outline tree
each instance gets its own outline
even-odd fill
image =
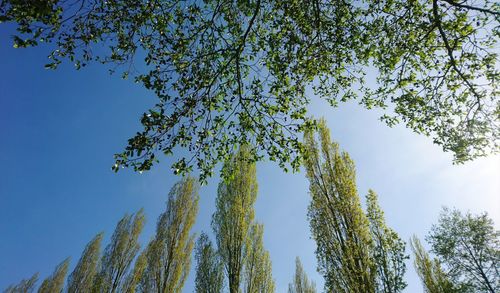
[[[147,264],[146,251],[143,251],[137,258],[135,262],[133,270],[130,272],[126,279],[124,283],[123,282],[122,292],[127,293],[135,293],[137,288],[140,283],[142,277],[146,268]]]
[[[113,293],[118,291],[123,285],[129,268],[132,262],[135,258],[140,249],[140,245],[138,242],[138,238],[143,228],[145,219],[142,208],[134,215],[125,215],[118,223],[116,227],[110,243],[106,248],[101,261],[101,271],[98,278],[99,284],[99,292],[109,292]]]
[[[100,249],[103,236],[103,233],[99,233],[88,243],[83,252],[78,263],[73,271],[68,278],[68,293],[73,293],[92,292],[95,282],[98,271],[98,267],[100,256]]]
[[[396,232],[386,226],[385,221],[384,214],[378,203],[377,194],[370,189],[366,198],[367,206],[367,215],[369,222],[370,230],[374,244],[374,250],[373,255],[377,272],[377,292],[390,293],[401,292],[407,285],[403,278],[406,270],[405,260],[409,258],[405,253],[405,242],[401,240]]]
[[[405,244],[396,233],[386,225],[383,211],[379,206],[375,192],[370,190],[366,198],[367,208],[366,214],[362,208],[356,186],[355,169],[354,163],[346,152],[341,152],[337,143],[331,141],[329,131],[324,120],[319,121],[317,141],[313,131],[307,131],[304,138],[306,154],[304,164],[310,184],[309,189],[311,196],[311,202],[308,209],[308,215],[312,233],[317,245],[316,253],[320,273],[324,274],[326,290],[334,292],[371,292],[390,293],[401,292],[406,286],[403,277],[406,270],[404,262],[408,257],[405,253]]]
[[[118,0],[34,1],[2,0],[0,4],[0,21],[17,23],[18,34],[14,37],[14,47],[34,46],[41,42],[54,44],[47,68],[55,68],[66,57],[79,68],[92,61],[109,64],[114,68],[121,66],[124,77],[130,76],[159,97],[157,105],[141,117],[143,130],[130,139],[124,152],[116,155],[115,171],[124,166],[130,166],[137,170],[148,170],[157,159],[157,152],[170,154],[177,146],[187,148],[191,155],[176,162],[173,167],[176,172],[187,173],[196,165],[201,171],[201,180],[210,175],[215,163],[226,160],[234,145],[253,143],[258,149],[254,160],[266,156],[284,168],[299,169],[303,146],[299,140],[300,133],[314,126],[314,121],[306,115],[311,93],[335,106],[340,102],[356,99],[366,108],[392,108],[380,117],[390,125],[403,123],[415,132],[429,136],[446,151],[453,152],[458,163],[499,150],[498,139],[499,74],[496,47],[498,42],[500,9],[496,1],[414,0],[349,0],[343,1],[289,0],[269,1],[199,0],[179,1]],[[377,75],[374,80],[365,78],[367,70]]]
[[[70,293],[113,292],[122,292],[126,293],[145,292],[172,293],[181,292],[190,269],[191,253],[193,248],[195,236],[190,233],[198,211],[198,185],[195,179],[189,176],[184,178],[173,186],[168,197],[166,211],[160,215],[157,225],[156,234],[147,247],[138,255],[140,250],[139,237],[144,225],[145,217],[142,209],[131,215],[126,214],[118,223],[109,243],[106,247],[102,256],[100,251],[103,233],[97,234],[86,246],[75,268],[68,278],[66,291]],[[37,292],[41,293],[55,293],[63,291],[65,277],[69,264],[69,258],[57,266],[53,274],[44,280]],[[23,280],[18,285],[12,285],[4,291],[10,293],[33,292],[38,278],[38,273],[29,279]],[[219,277],[222,279],[222,270]]]
[[[213,246],[211,241],[205,233],[202,233],[198,239],[195,250],[195,257],[197,265],[196,269],[195,290],[198,293],[222,293],[224,282],[224,278],[223,265],[216,250]]]
[[[248,293],[274,293],[275,289],[274,281],[272,275],[272,266],[269,253],[264,247],[263,240],[263,233],[264,229],[262,224],[253,224],[249,231],[249,239],[246,248],[246,253],[244,269],[244,277],[243,292]]]
[[[69,263],[69,258],[67,258],[57,266],[51,276],[50,276],[43,281],[39,289],[38,288],[38,293],[61,293],[64,287],[65,279],[66,275],[68,271]]]
[[[298,256],[295,261],[295,274],[293,282],[289,284],[289,286],[288,293],[317,293],[315,283],[309,280],[303,268],[300,260]]]
[[[4,290],[4,293],[30,293],[34,291],[35,285],[38,279],[38,273],[35,273],[31,278],[22,280],[16,285],[12,285],[8,287],[8,288]]]
[[[311,197],[311,202],[308,209],[308,216],[313,237],[317,245],[316,252],[319,272],[324,275],[326,291],[358,293],[367,292],[375,292],[377,268],[371,254],[374,246],[370,233],[368,220],[361,207],[360,201],[356,188],[354,164],[347,153],[339,151],[339,145],[331,142],[329,132],[323,119],[319,125],[319,142],[315,141],[314,133],[310,132],[306,133],[304,140],[306,145],[307,154],[305,164]]]
[[[174,185],[169,194],[166,211],[160,215],[157,225],[156,234],[147,247],[145,252],[146,264],[139,288],[141,292],[174,293],[181,292],[190,269],[191,254],[194,244],[194,236],[190,232],[195,221],[198,210],[198,200],[199,202],[198,188],[194,178],[190,177],[186,177]]]
[[[219,253],[223,262],[228,279],[229,289],[231,293],[239,293],[241,282],[241,277],[245,263],[246,253],[246,246],[249,240],[249,232],[253,222],[254,216],[254,205],[257,195],[256,167],[254,163],[250,163],[248,147],[242,146],[238,153],[229,159],[223,166],[223,172],[228,175],[226,179],[222,179],[218,187],[218,192],[216,200],[216,210],[213,215],[212,220],[212,227],[214,232]]]
[[[486,213],[478,215],[473,215],[469,213],[462,213],[456,209],[452,210],[444,208],[440,215],[438,224],[433,226],[427,238],[432,247],[432,251],[438,258],[445,268],[452,281],[457,284],[461,284],[465,287],[470,287],[472,292],[490,292],[492,293],[500,291],[500,232],[495,230],[493,222]]]
[[[466,292],[455,286],[442,269],[438,260],[432,260],[421,244],[418,238],[414,236],[411,240],[411,246],[415,256],[414,262],[415,268],[421,280],[426,293],[451,293]]]

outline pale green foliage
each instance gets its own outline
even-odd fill
[[[374,244],[373,255],[377,272],[377,292],[386,293],[391,293],[400,292],[407,286],[403,279],[406,269],[405,260],[409,258],[405,253],[405,243],[401,240],[396,232],[386,226],[383,212],[378,204],[377,195],[370,189],[366,198],[367,208],[367,215],[370,225],[370,230]]]
[[[264,228],[262,224],[253,224],[249,231],[249,237],[246,247],[244,270],[243,274],[244,278],[243,285],[243,293],[274,293],[275,289],[275,285],[272,276],[272,266],[269,253],[264,247],[263,240],[263,236]]]
[[[241,281],[241,277],[245,263],[246,247],[249,235],[249,231],[254,219],[254,205],[257,195],[256,165],[249,161],[249,152],[247,147],[241,147],[238,153],[227,161],[224,165],[223,170],[228,176],[219,183],[216,201],[216,209],[212,219],[212,225],[219,253],[224,264],[225,270],[229,280],[228,283],[230,292],[235,293],[239,292]]]
[[[196,267],[195,290],[198,293],[222,293],[224,282],[224,276],[223,265],[217,252],[213,246],[212,243],[206,234],[202,233],[198,239],[195,250],[195,257],[197,265]]]
[[[134,215],[125,215],[119,222],[116,227],[110,243],[106,248],[102,257],[101,264],[101,271],[98,277],[98,292],[109,292],[113,293],[122,287],[125,280],[125,277],[132,262],[139,251],[140,245],[138,242],[138,238],[143,228],[145,219],[142,208]]]
[[[495,229],[493,222],[486,213],[478,215],[473,215],[469,213],[464,214],[457,210],[452,210],[445,208],[441,213],[438,224],[433,226],[431,231],[427,239],[431,245],[432,251],[438,258],[445,269],[446,273],[455,284],[459,284],[465,288],[470,288],[470,292],[489,292],[491,293],[500,292],[500,232]]]
[[[57,266],[51,276],[47,277],[42,283],[38,290],[38,293],[61,293],[63,289],[66,276],[68,269],[70,263],[69,258],[67,258]]]
[[[75,0],[70,6],[66,0],[1,0],[0,5],[0,20],[17,22],[19,35],[14,37],[14,47],[34,46],[39,42],[54,42],[49,68],[56,68],[63,58],[69,58],[79,68],[92,61],[108,63],[115,68],[122,64],[123,76],[134,75],[134,80],[158,95],[158,103],[140,119],[144,129],[130,139],[124,152],[116,155],[115,171],[122,166],[131,166],[137,170],[149,170],[157,160],[157,153],[171,154],[176,147],[188,148],[191,155],[177,161],[173,167],[176,172],[188,172],[195,166],[201,170],[201,179],[211,175],[216,163],[227,159],[234,145],[249,143],[257,145],[258,153],[254,159],[266,156],[286,169],[299,169],[302,146],[299,140],[300,133],[315,124],[306,112],[312,95],[327,101],[333,106],[356,98],[364,108],[391,108],[380,117],[390,125],[402,123],[416,132],[431,136],[443,149],[454,153],[456,161],[461,162],[499,150],[499,91],[498,50],[500,5],[492,0],[355,0],[333,1],[291,0],[188,0],[184,1],[172,0]]]
[[[103,233],[99,233],[88,243],[82,254],[80,259],[75,268],[68,278],[68,293],[77,293],[90,292],[94,287],[96,276],[98,272],[98,267],[100,255],[100,249],[103,236]]]
[[[298,256],[295,261],[295,273],[294,277],[293,282],[289,284],[289,286],[288,293],[316,293],[316,287],[315,283],[309,280],[303,268],[300,260]]]
[[[141,292],[174,293],[181,293],[190,269],[191,255],[194,244],[194,236],[190,232],[195,221],[198,210],[198,203],[199,199],[197,181],[191,177],[186,177],[174,185],[169,194],[166,211],[160,215],[157,225],[156,234],[147,247],[145,252],[147,261],[141,280],[139,287]]]
[[[38,273],[36,273],[30,278],[21,280],[18,284],[9,286],[9,287],[2,292],[6,293],[29,293],[34,292],[35,285],[38,279]]]
[[[224,164],[223,171],[225,175],[219,185],[216,201],[216,210],[212,219],[212,225],[216,239],[218,250],[228,278],[229,292],[234,293],[240,292],[251,293],[270,293],[275,291],[274,281],[272,277],[272,267],[270,257],[263,244],[263,226],[254,222],[254,204],[256,200],[258,189],[256,177],[256,167],[251,158],[252,149],[245,145]]]
[[[307,132],[305,136],[305,142],[307,154],[304,162],[310,184],[309,188],[311,197],[311,201],[308,211],[308,216],[313,237],[317,245],[316,253],[319,272],[324,275],[326,291],[353,293],[375,292],[377,286],[375,262],[371,255],[373,244],[370,233],[368,220],[362,209],[356,187],[354,163],[346,152],[340,152],[338,144],[331,142],[328,128],[327,128],[323,119],[319,125],[319,143],[315,140],[313,132]]]
[[[138,239],[144,226],[145,217],[142,209],[131,215],[126,214],[118,223],[109,243],[106,247],[102,256],[100,252],[103,233],[99,233],[86,246],[73,272],[69,275],[65,292],[72,293],[112,293],[116,292],[133,293],[138,292],[177,293],[181,292],[190,269],[191,254],[194,243],[194,236],[190,232],[196,218],[198,210],[198,183],[194,178],[187,176],[173,186],[168,197],[166,211],[160,215],[157,225],[156,234],[147,247],[138,255],[140,248]],[[69,258],[57,266],[53,274],[44,280],[38,291],[40,293],[59,293],[63,291],[65,277],[69,264]],[[33,292],[39,274],[35,274],[31,279],[23,280],[17,285],[10,286],[6,291],[10,293]],[[219,277],[222,279],[222,270]]]
[[[422,282],[424,288],[424,292],[429,293],[456,293],[461,292],[450,280],[443,271],[438,260],[432,260],[423,247],[418,238],[414,237],[411,240],[411,245],[414,255],[414,262],[415,268]]]
[[[359,196],[356,188],[355,165],[346,152],[340,152],[338,144],[331,142],[329,131],[324,120],[320,120],[318,131],[318,141],[312,131],[307,131],[304,139],[305,145],[305,159],[304,163],[310,184],[309,190],[312,198],[308,211],[308,215],[313,236],[317,244],[316,254],[319,265],[319,270],[325,277],[325,286],[327,291],[340,292],[365,292],[392,293],[401,292],[406,286],[403,277],[406,270],[405,261],[408,257],[405,253],[405,244],[394,231],[385,224],[384,214],[378,204],[376,194],[370,190],[366,198],[367,202],[367,209],[366,213],[362,210]]]
[[[143,251],[137,258],[135,262],[133,270],[131,271],[125,280],[123,284],[121,292],[128,293],[135,293],[138,285],[143,275],[147,265],[146,251]]]
[[[269,252],[265,251],[260,261],[261,265],[258,271],[259,277],[256,282],[255,292],[262,293],[275,293],[275,282],[273,278],[272,271],[272,264]]]

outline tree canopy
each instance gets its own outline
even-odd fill
[[[427,238],[432,247],[432,251],[443,265],[447,274],[454,284],[458,284],[464,288],[469,288],[469,292],[490,292],[492,293],[500,291],[500,231],[496,230],[493,222],[486,213],[475,215],[468,213],[463,213],[455,209],[444,208],[437,224],[433,226]]]
[[[53,48],[47,68],[55,68],[66,58],[80,68],[93,61],[109,64],[113,71],[118,70],[157,95],[158,103],[140,118],[144,129],[130,139],[125,150],[116,156],[115,170],[128,166],[140,171],[149,169],[158,159],[157,153],[170,154],[177,147],[189,149],[190,155],[179,159],[173,166],[176,173],[186,173],[195,167],[200,170],[202,180],[211,175],[214,165],[230,156],[234,145],[252,143],[258,146],[253,155],[254,159],[265,157],[278,162],[283,169],[298,169],[302,155],[301,133],[315,125],[314,119],[308,116],[307,107],[313,96],[324,99],[332,105],[354,99],[367,108],[379,107],[385,109],[381,119],[390,125],[402,123],[414,131],[429,136],[446,151],[453,152],[457,163],[498,151],[500,102],[498,98],[498,49],[500,5],[494,0],[358,0],[336,1],[302,0],[271,1],[261,0],[166,0],[162,1],[140,0],[36,0],[30,1],[0,0],[0,21],[17,23],[17,33],[13,38],[15,47],[34,46],[42,42],[50,42]]]

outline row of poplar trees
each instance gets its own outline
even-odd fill
[[[192,251],[196,262],[195,291],[201,293],[220,293],[228,289],[230,293],[266,293],[275,292],[270,256],[263,244],[263,225],[254,220],[254,206],[258,191],[255,163],[251,160],[251,149],[244,146],[223,165],[224,180],[219,183],[216,201],[216,209],[212,217],[212,229],[216,239],[213,243],[207,234],[203,233],[196,239],[191,230],[197,216],[199,199],[197,180],[187,176],[173,186],[169,194],[166,209],[160,216],[157,222],[156,234],[142,251],[138,239],[144,225],[145,218],[142,209],[133,215],[126,215],[119,221],[109,243],[104,250],[100,251],[103,234],[99,234],[89,242],[76,266],[65,282],[69,266],[68,258],[57,266],[53,274],[44,280],[38,288],[38,292],[147,292],[170,293],[181,292],[190,270]],[[359,293],[400,293],[406,286],[404,279],[406,255],[405,244],[396,233],[386,225],[383,212],[379,206],[376,193],[370,190],[366,197],[366,210],[363,210],[356,186],[355,167],[348,154],[340,151],[338,144],[332,142],[325,121],[320,121],[317,133],[308,132],[304,139],[306,157],[304,164],[310,185],[311,201],[307,212],[312,234],[317,246],[316,253],[319,272],[325,277],[325,291],[330,292]],[[430,258],[416,237],[411,243],[415,256],[415,266],[423,282],[424,290],[431,293],[462,292],[477,292],[473,283],[463,283],[461,290],[452,284],[459,282],[460,276],[450,279],[442,270],[438,261]],[[297,257],[295,275],[288,289],[288,293],[316,293],[316,286],[308,278]],[[36,273],[34,276],[8,288],[5,292],[33,292],[38,278]],[[484,292],[495,292],[498,281],[488,284],[491,289]],[[456,217],[448,222],[457,223]]]
[[[197,215],[199,198],[197,180],[191,177],[186,177],[174,185],[169,194],[166,209],[158,218],[155,236],[142,251],[138,240],[144,225],[145,219],[142,209],[133,215],[126,215],[119,221],[109,243],[101,254],[101,244],[103,240],[103,232],[96,235],[87,245],[74,269],[65,282],[69,266],[69,258],[57,266],[53,274],[44,280],[37,291],[42,293],[67,292],[71,293],[102,292],[147,292],[170,293],[182,292],[186,280],[190,270],[193,247],[197,265],[195,282],[196,292],[222,292],[227,283],[230,292],[261,293],[275,291],[270,256],[263,244],[263,225],[254,221],[254,206],[258,191],[255,163],[251,163],[248,148],[242,147],[239,152],[224,164],[224,172],[229,175],[219,184],[216,202],[216,210],[212,218],[212,227],[216,238],[215,246],[204,232],[196,239],[191,230]],[[33,292],[38,278],[38,273],[31,277],[7,288],[4,292]]]

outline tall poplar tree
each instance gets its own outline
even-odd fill
[[[166,211],[160,215],[157,225],[156,234],[154,238],[149,244],[146,250],[147,265],[142,276],[140,287],[141,292],[174,293],[181,292],[190,269],[191,255],[194,244],[194,236],[190,232],[195,221],[198,210],[198,203],[199,199],[197,181],[191,177],[186,177],[174,185],[169,194]]]
[[[340,152],[338,144],[331,141],[329,131],[323,119],[318,127],[319,141],[315,139],[313,131],[306,133],[305,138],[306,153],[305,166],[310,185],[311,202],[309,206],[308,213],[312,233],[317,245],[316,254],[320,273],[324,276],[326,290],[335,292],[358,293],[375,292],[377,286],[375,262],[371,254],[374,245],[370,234],[368,219],[362,209],[356,187],[354,163],[346,152]]]
[[[386,293],[391,293],[400,292],[406,287],[406,283],[403,278],[406,270],[405,260],[409,258],[405,253],[405,242],[399,237],[397,233],[388,227],[385,223],[384,214],[378,203],[377,196],[373,190],[369,190],[366,200],[367,208],[367,215],[369,222],[371,235],[374,243],[373,252],[373,256],[377,272],[377,292]]]
[[[98,265],[100,257],[100,249],[103,236],[103,233],[99,233],[89,242],[84,250],[80,259],[75,268],[68,278],[68,293],[82,293],[91,292],[94,288],[97,272],[98,274]]]
[[[403,277],[406,270],[404,262],[408,257],[405,253],[405,244],[394,231],[386,226],[383,212],[378,204],[376,194],[370,190],[366,198],[367,206],[367,212],[362,211],[359,195],[356,188],[355,169],[354,163],[346,152],[341,152],[337,143],[331,141],[329,131],[324,120],[321,120],[318,126],[318,141],[312,131],[305,132],[305,165],[310,185],[311,202],[308,211],[308,215],[313,236],[317,244],[316,253],[319,265],[319,270],[325,277],[325,286],[328,291],[341,292],[366,292],[389,293],[401,292],[406,286]]]
[[[295,264],[295,273],[293,281],[289,285],[288,293],[316,293],[316,287],[315,283],[309,280],[304,270],[299,257],[296,257]]]
[[[272,276],[272,266],[269,253],[264,247],[263,240],[263,233],[264,229],[262,224],[258,224],[256,223],[251,226],[249,233],[249,238],[246,247],[246,253],[244,271],[243,293],[269,293],[275,291],[275,285]]]
[[[415,268],[422,282],[425,293],[455,293],[468,292],[455,286],[442,269],[439,261],[430,257],[423,247],[419,239],[414,236],[411,240],[411,245],[414,255],[414,262]]]
[[[213,246],[208,236],[203,232],[198,239],[195,250],[195,257],[197,265],[196,267],[195,290],[198,293],[222,293],[224,282],[224,278],[223,265],[216,250]]]
[[[116,227],[112,237],[111,242],[106,248],[102,257],[101,264],[101,271],[98,277],[98,292],[109,292],[113,293],[118,291],[123,285],[130,266],[140,249],[138,238],[144,226],[145,218],[142,208],[134,215],[125,215],[119,222]]]
[[[216,201],[216,210],[212,219],[212,227],[216,236],[216,241],[219,253],[222,259],[228,279],[229,289],[230,293],[238,293],[240,289],[242,272],[245,264],[246,250],[246,244],[248,240],[249,231],[254,218],[254,205],[257,195],[257,191],[256,168],[255,163],[250,162],[249,151],[247,147],[243,146],[236,155],[233,156],[226,161],[223,168],[223,173],[229,175],[219,183]]]
[[[42,283],[39,289],[38,288],[38,293],[61,293],[63,289],[67,272],[68,272],[69,262],[69,258],[67,258],[57,266],[51,276],[47,277]]]

